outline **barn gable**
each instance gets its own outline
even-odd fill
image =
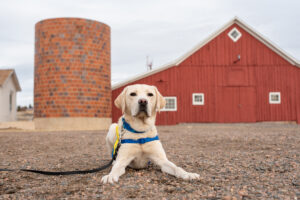
[[[188,62],[200,64],[207,64],[203,61],[208,61],[207,57],[201,60],[195,60],[195,58],[199,56],[196,55],[203,47],[207,50],[212,47],[213,49],[213,40],[224,38],[228,37],[228,33],[235,27],[239,27],[242,33],[242,37],[246,33],[247,37],[255,40],[251,41],[259,42],[260,46],[254,51],[256,51],[255,55],[251,52],[252,53],[251,57],[259,59],[265,59],[265,62],[273,56],[270,54],[277,54],[282,58],[272,61],[277,64],[284,64],[289,63],[300,68],[300,62],[294,58],[275,44],[262,35],[256,31],[250,26],[237,17],[236,17],[230,21],[218,30],[212,34],[206,39],[197,45],[188,52],[172,62],[166,64],[151,71],[130,78],[126,80],[119,83],[113,85],[112,88],[113,90],[123,86],[160,72],[165,70],[171,67],[187,64]],[[218,49],[216,57],[210,58],[209,64],[211,64],[211,60],[216,59],[214,60],[219,61],[214,63],[223,65],[224,61],[218,58],[223,58],[225,54],[232,57],[232,59],[236,58],[240,54],[236,54],[233,52],[228,52],[226,48],[234,45],[228,39],[227,43],[226,40],[223,45],[223,49]],[[241,44],[237,46],[235,44],[235,51],[247,51],[247,49],[240,49],[245,46],[246,42],[247,47],[256,44],[248,44],[246,40],[241,40],[236,42]],[[262,54],[260,49],[264,49],[267,47],[269,52],[266,56],[262,58]],[[252,64],[257,64],[257,60],[251,60]],[[244,45],[241,41],[243,41]]]
[[[255,47],[257,51],[251,54],[251,58],[263,59],[260,58],[261,54],[260,49],[268,48],[270,54],[275,53],[283,59],[281,61],[277,61],[286,64],[283,60],[295,66],[300,67],[300,63],[294,58],[287,53],[269,40],[265,37],[260,34],[240,19],[236,17],[227,24],[213,34],[205,40],[199,44],[190,51],[184,55],[177,61],[176,65],[184,64],[185,61],[203,48],[209,49],[215,47],[213,45],[219,41],[223,40],[223,46],[222,44],[223,49],[219,49],[215,52],[218,57],[230,56],[235,52],[229,52],[226,50],[233,48],[237,52],[244,51],[245,54],[249,47],[251,48]],[[229,32],[234,29],[235,27],[241,34],[240,39],[233,43],[229,36]],[[224,60],[216,59],[219,63],[215,62],[216,65],[220,63],[224,64]],[[252,64],[256,64],[256,61],[251,60]],[[210,65],[211,64],[213,60],[209,60]],[[256,46],[258,42],[260,46]],[[243,48],[247,47],[247,49],[241,49]],[[209,61],[206,58],[205,61]],[[249,60],[248,63],[241,63],[244,64],[248,64]],[[228,62],[231,64],[231,61]]]

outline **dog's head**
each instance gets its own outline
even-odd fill
[[[142,84],[137,84],[135,85],[131,85],[124,88],[120,95],[116,98],[115,103],[116,107],[122,110],[122,113],[130,115],[134,117],[143,118],[148,117],[155,116],[156,112],[163,108],[166,104],[165,100],[155,86],[151,86]]]

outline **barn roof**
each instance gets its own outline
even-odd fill
[[[1,87],[5,84],[8,79],[8,78],[12,76],[13,81],[17,90],[17,91],[21,91],[21,89],[18,79],[14,70],[12,69],[0,69],[0,87]]]
[[[237,24],[254,37],[261,42],[278,54],[283,58],[293,65],[300,68],[300,62],[294,58],[282,49],[265,37],[256,31],[250,26],[248,25],[238,17],[234,17],[234,18],[203,41],[201,42],[192,49],[174,61],[162,66],[150,71],[143,73],[119,83],[114,84],[112,87],[113,90],[121,87],[132,82],[136,81],[151,75],[167,69],[171,67],[177,66],[179,65],[190,56],[197,51],[216,37],[224,31],[229,27],[234,24]]]

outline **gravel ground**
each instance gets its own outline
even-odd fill
[[[158,128],[161,140],[170,160],[188,171],[200,173],[201,179],[193,181],[184,181],[162,173],[159,168],[151,164],[147,169],[141,170],[127,169],[125,175],[121,176],[118,183],[111,185],[103,185],[100,181],[102,176],[108,173],[109,169],[93,174],[51,177],[23,172],[0,172],[0,199],[127,199],[131,198],[142,199],[273,199],[300,199],[300,126],[293,124],[257,123],[255,124],[192,124],[172,126],[162,126]],[[91,169],[109,162],[109,156],[105,150],[105,132],[92,132],[87,132],[0,132],[0,168],[26,168],[46,170],[60,170]]]

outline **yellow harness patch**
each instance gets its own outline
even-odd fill
[[[117,136],[116,140],[114,144],[112,155],[112,158],[114,156],[119,143],[119,127],[117,124],[116,129],[116,136]]]

